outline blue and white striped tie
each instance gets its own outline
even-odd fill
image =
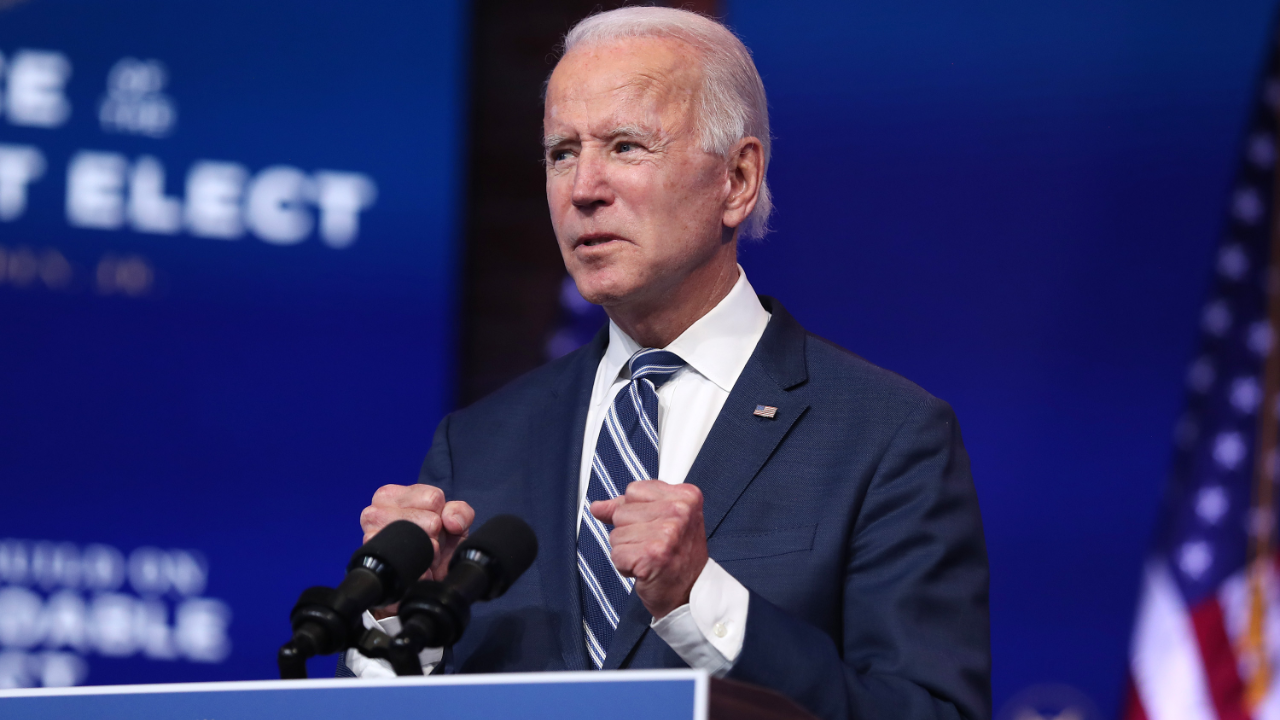
[[[602,668],[621,611],[634,585],[634,579],[622,577],[611,561],[609,536],[612,526],[602,523],[589,513],[589,506],[593,501],[609,499],[623,493],[630,482],[657,478],[659,466],[657,389],[686,364],[675,353],[654,349],[641,349],[629,359],[630,383],[618,392],[604,419],[595,450],[578,536],[578,564],[586,650],[595,668]]]

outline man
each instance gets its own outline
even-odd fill
[[[360,518],[367,538],[395,519],[409,518],[427,529],[440,548],[432,575],[440,578],[453,549],[476,518],[511,512],[530,521],[542,547],[536,563],[501,599],[476,606],[469,631],[449,655],[427,650],[422,661],[440,671],[468,672],[689,666],[776,689],[825,718],[979,718],[990,716],[986,554],[967,458],[951,408],[903,379],[807,333],[774,299],[756,296],[735,259],[739,237],[762,235],[770,207],[764,175],[770,156],[764,87],[745,47],[725,27],[694,13],[662,8],[626,8],[588,18],[568,33],[565,53],[548,81],[544,121],[548,202],[563,260],[583,297],[606,308],[611,323],[592,343],[441,421],[417,486],[380,488]],[[358,675],[386,670],[351,651],[345,659]]]

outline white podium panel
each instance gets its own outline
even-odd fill
[[[705,672],[690,670],[656,670],[650,671],[503,674],[362,680],[341,679],[86,687],[0,691],[0,716],[7,720],[365,720],[372,717],[387,718],[435,717],[453,720],[501,720],[506,717],[527,720],[598,720],[604,711],[611,720],[707,720],[709,679]]]

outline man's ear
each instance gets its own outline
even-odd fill
[[[727,178],[729,190],[725,203],[722,221],[725,226],[735,228],[744,223],[755,207],[764,178],[764,167],[763,146],[760,140],[754,137],[748,137],[740,140],[729,154],[727,161]]]

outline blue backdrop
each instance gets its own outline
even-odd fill
[[[0,2],[0,154],[0,683],[95,683],[272,677],[287,609],[303,586],[334,581],[359,536],[355,515],[377,485],[413,479],[437,419],[450,405],[454,301],[465,16],[463,3],[230,2],[213,7],[149,0]],[[753,49],[770,94],[775,136],[776,233],[742,252],[753,285],[780,298],[808,328],[914,380],[956,406],[974,462],[992,562],[996,708],[1032,684],[1069,683],[1109,715],[1118,707],[1139,574],[1163,486],[1197,325],[1275,3],[868,3],[728,1],[727,18]]]
[[[995,709],[1031,685],[1065,683],[1086,694],[1107,717],[1118,713],[1139,578],[1164,484],[1205,294],[1270,30],[1274,1],[1260,0],[1229,4],[1117,2],[848,3],[817,0],[800,5],[728,0],[728,19],[753,50],[770,96],[775,142],[770,178],[777,200],[776,232],[761,245],[744,249],[742,262],[758,291],[778,296],[808,328],[916,381],[955,406],[971,453],[991,559]]]
[[[0,684],[102,683],[275,677],[274,650],[288,637],[287,611],[304,586],[336,583],[361,536],[357,514],[379,484],[411,481],[450,398],[465,18],[462,0],[426,3],[228,0],[214,5],[152,1],[31,0],[0,4],[0,439]]]

